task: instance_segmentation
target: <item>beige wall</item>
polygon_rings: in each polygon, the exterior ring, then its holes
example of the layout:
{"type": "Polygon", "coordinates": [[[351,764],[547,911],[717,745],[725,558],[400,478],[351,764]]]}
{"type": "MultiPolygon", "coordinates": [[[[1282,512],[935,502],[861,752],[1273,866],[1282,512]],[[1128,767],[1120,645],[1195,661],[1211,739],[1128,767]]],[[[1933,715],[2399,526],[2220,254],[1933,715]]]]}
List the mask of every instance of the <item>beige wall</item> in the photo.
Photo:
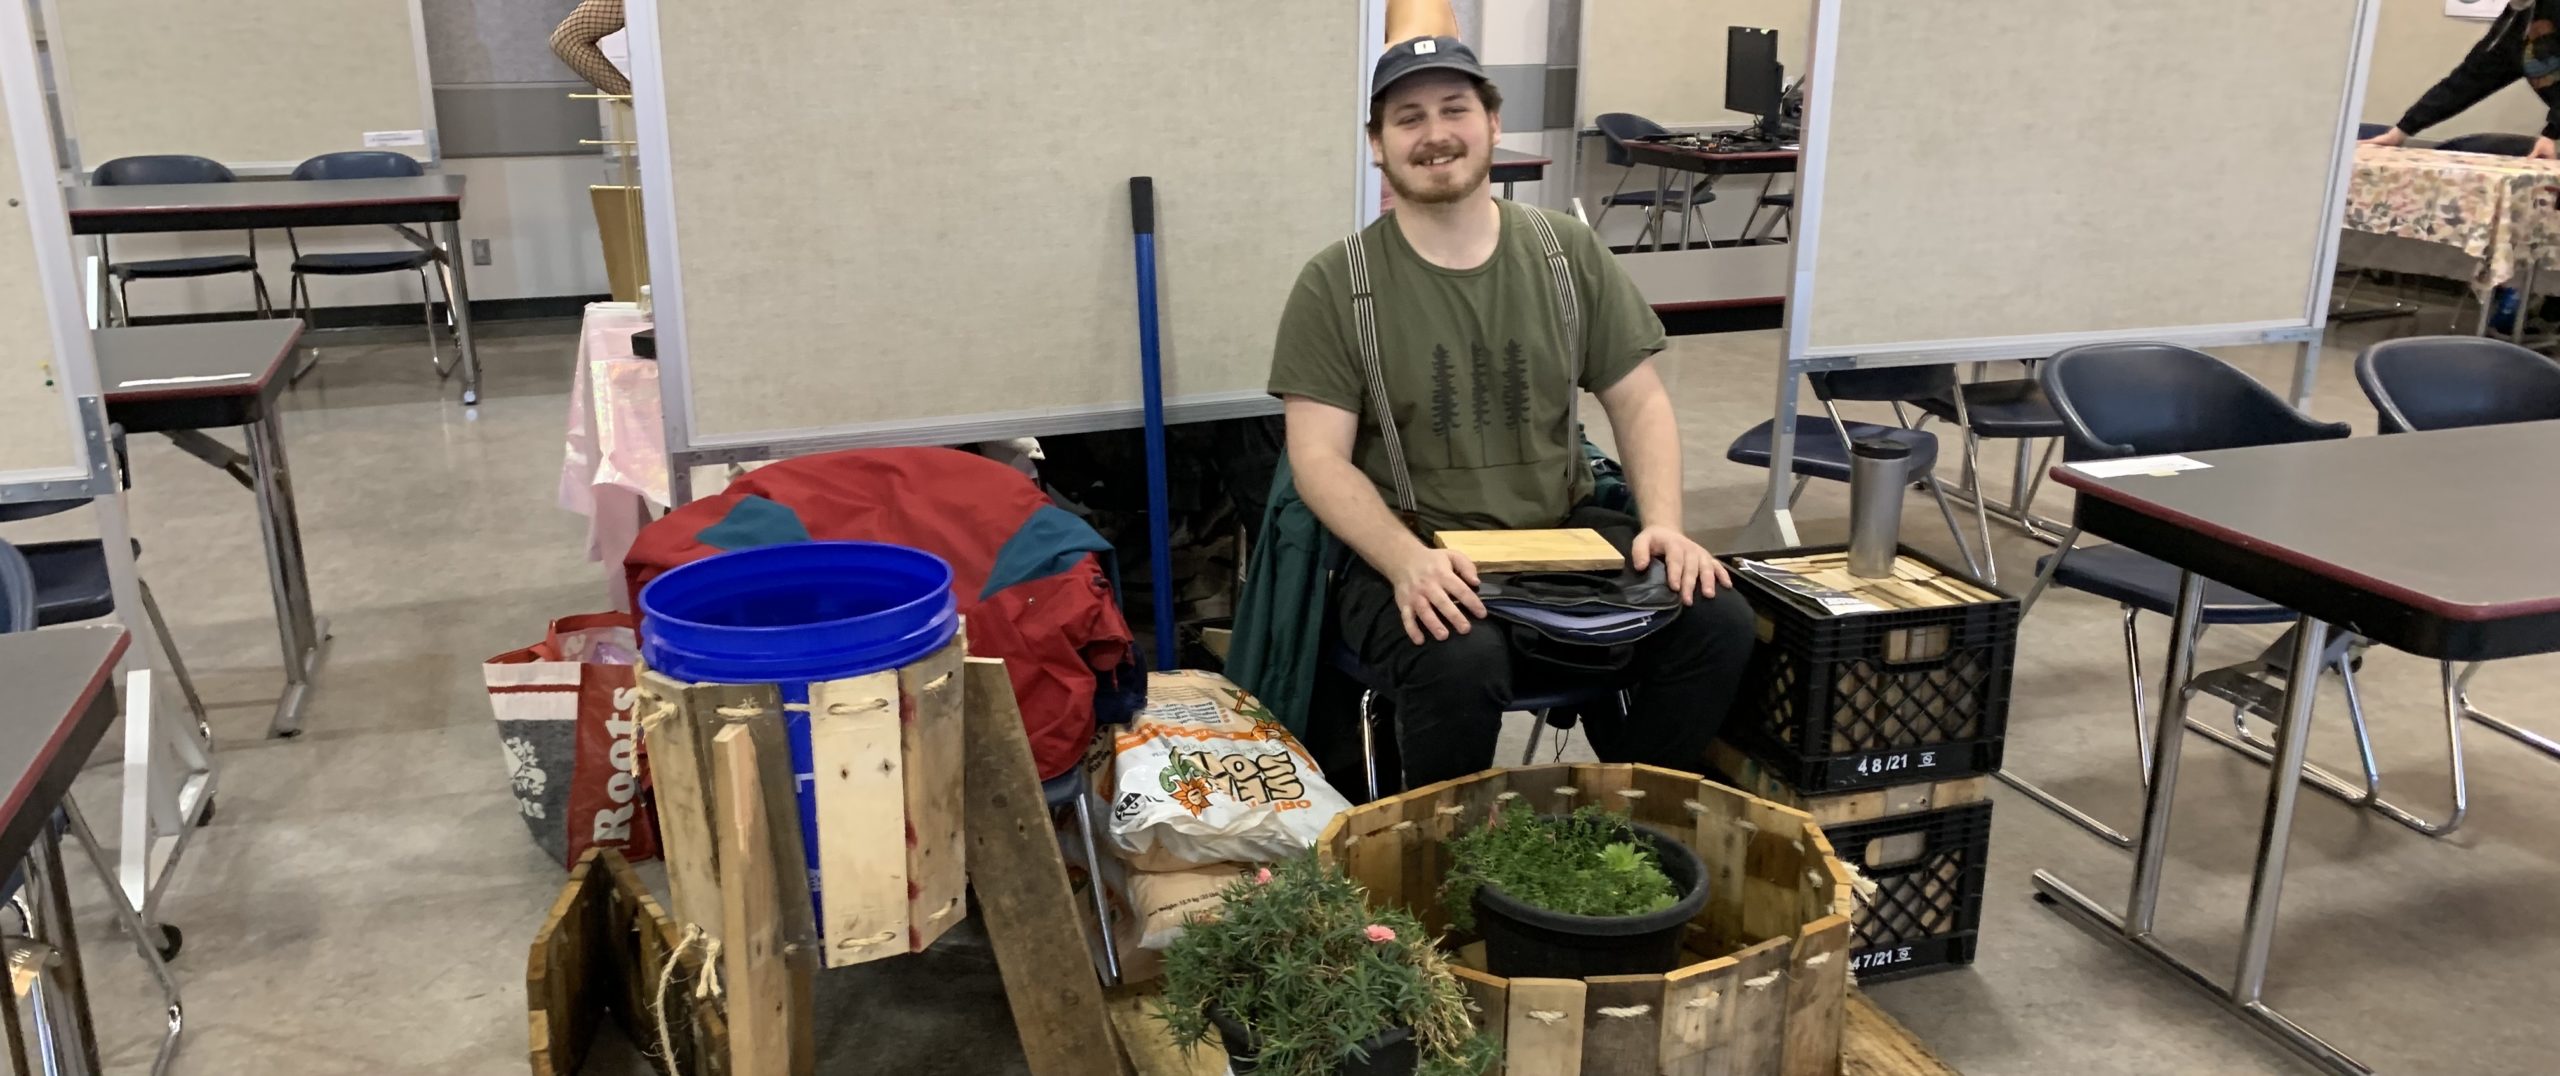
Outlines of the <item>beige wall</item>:
{"type": "MultiPolygon", "coordinates": [[[[2488,30],[2490,22],[2445,16],[2442,0],[2382,0],[2380,22],[2362,116],[2366,122],[2392,123],[2431,86],[2449,72],[2488,30]]],[[[2482,131],[2539,133],[2547,113],[2534,91],[2518,82],[2458,116],[2423,133],[2433,140],[2482,131]]]]}

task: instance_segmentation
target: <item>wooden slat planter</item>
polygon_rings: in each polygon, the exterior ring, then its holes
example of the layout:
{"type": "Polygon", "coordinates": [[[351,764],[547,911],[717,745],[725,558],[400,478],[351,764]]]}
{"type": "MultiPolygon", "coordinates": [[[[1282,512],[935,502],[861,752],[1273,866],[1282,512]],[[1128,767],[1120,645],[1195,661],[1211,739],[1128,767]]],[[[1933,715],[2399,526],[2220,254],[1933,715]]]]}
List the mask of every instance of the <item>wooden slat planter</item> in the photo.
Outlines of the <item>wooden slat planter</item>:
{"type": "Polygon", "coordinates": [[[1443,841],[1485,819],[1506,799],[1519,797],[1546,814],[1598,803],[1682,837],[1705,860],[1710,894],[1686,941],[1701,960],[1666,975],[1601,977],[1587,980],[1504,979],[1461,965],[1459,973],[1477,1004],[1479,1026],[1502,1040],[1506,1073],[1527,1076],[1830,1076],[1840,1071],[1852,900],[1849,878],[1810,814],[1675,771],[1631,765],[1559,764],[1489,771],[1357,807],[1334,821],[1318,842],[1319,853],[1366,888],[1373,906],[1405,906],[1436,933],[1448,929],[1438,891],[1449,864],[1443,841]]]}

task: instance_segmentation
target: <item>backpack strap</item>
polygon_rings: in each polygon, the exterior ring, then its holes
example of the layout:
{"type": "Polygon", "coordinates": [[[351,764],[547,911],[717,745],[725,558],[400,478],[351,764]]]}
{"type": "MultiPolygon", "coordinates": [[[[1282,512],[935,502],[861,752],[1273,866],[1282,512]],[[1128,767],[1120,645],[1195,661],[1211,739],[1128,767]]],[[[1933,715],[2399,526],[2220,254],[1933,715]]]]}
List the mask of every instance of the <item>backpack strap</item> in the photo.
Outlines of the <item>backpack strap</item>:
{"type": "Polygon", "coordinates": [[[1343,240],[1350,272],[1354,320],[1361,371],[1367,387],[1367,393],[1387,455],[1398,510],[1410,520],[1418,510],[1410,472],[1386,392],[1374,312],[1374,295],[1361,234],[1356,231],[1343,240]]]}

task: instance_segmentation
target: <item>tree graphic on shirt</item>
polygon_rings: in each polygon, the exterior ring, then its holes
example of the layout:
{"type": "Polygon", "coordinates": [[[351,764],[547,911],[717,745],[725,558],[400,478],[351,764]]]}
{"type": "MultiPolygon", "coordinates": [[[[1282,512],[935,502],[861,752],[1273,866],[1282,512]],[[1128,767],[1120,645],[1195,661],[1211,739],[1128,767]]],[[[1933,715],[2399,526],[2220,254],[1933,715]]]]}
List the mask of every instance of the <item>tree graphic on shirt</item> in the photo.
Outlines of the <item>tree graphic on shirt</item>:
{"type": "Polygon", "coordinates": [[[1494,419],[1494,397],[1496,376],[1492,353],[1481,343],[1470,344],[1470,371],[1473,421],[1479,440],[1480,462],[1490,463],[1491,459],[1486,434],[1494,419]]]}
{"type": "Polygon", "coordinates": [[[1502,404],[1504,424],[1514,432],[1515,441],[1521,446],[1519,459],[1527,459],[1528,416],[1530,401],[1527,364],[1522,346],[1515,337],[1504,348],[1502,367],[1502,404]]]}
{"type": "Polygon", "coordinates": [[[1434,347],[1432,359],[1433,400],[1431,410],[1431,431],[1443,439],[1445,448],[1454,457],[1452,440],[1458,413],[1454,381],[1454,373],[1448,349],[1444,345],[1434,347]]]}

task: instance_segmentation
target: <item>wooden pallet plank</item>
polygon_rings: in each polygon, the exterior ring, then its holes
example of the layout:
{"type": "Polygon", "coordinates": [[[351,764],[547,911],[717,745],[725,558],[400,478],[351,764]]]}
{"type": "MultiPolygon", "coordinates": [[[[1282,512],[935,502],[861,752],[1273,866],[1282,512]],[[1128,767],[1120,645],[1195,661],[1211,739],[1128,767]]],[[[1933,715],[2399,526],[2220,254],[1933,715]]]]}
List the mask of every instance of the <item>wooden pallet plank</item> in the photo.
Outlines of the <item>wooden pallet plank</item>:
{"type": "Polygon", "coordinates": [[[1688,966],[1665,976],[1658,1049],[1662,1076],[1723,1076],[1723,1070],[1713,1066],[1722,1057],[1712,1051],[1723,1042],[1727,1029],[1726,1008],[1733,997],[1738,978],[1739,962],[1730,957],[1688,966]]]}
{"type": "Polygon", "coordinates": [[[1722,1053],[1723,1068],[1710,1063],[1710,1071],[1731,1076],[1777,1076],[1782,1062],[1788,993],[1785,974],[1794,949],[1792,938],[1777,938],[1762,942],[1736,955],[1736,984],[1725,1006],[1726,1016],[1722,1045],[1710,1053],[1722,1053]]]}
{"type": "Polygon", "coordinates": [[[595,950],[589,898],[598,850],[592,849],[573,866],[529,948],[526,984],[531,1042],[529,1060],[534,1076],[569,1076],[581,1068],[603,1000],[597,994],[603,978],[591,963],[595,950]]]}
{"type": "Polygon", "coordinates": [[[1515,1076],[1574,1073],[1582,1058],[1586,986],[1582,980],[1516,978],[1509,980],[1505,1037],[1507,1071],[1515,1076]]]}
{"type": "Polygon", "coordinates": [[[1849,917],[1834,915],[1815,920],[1802,929],[1790,955],[1785,1015],[1783,1076],[1833,1076],[1839,1068],[1842,1051],[1843,999],[1847,986],[1847,961],[1852,939],[1849,917]]]}
{"type": "Polygon", "coordinates": [[[1117,1076],[1127,1070],[1112,1036],[1112,1017],[1076,923],[1076,902],[1003,661],[972,658],[964,662],[962,698],[967,743],[964,800],[971,872],[1020,1041],[1032,1071],[1047,1076],[1117,1076]]]}
{"type": "Polygon", "coordinates": [[[1939,1060],[1894,1019],[1877,1008],[1865,995],[1853,989],[1848,992],[1844,1009],[1844,1045],[1841,1076],[1961,1076],[1956,1070],[1939,1060]]]}
{"type": "Polygon", "coordinates": [[[774,859],[760,771],[759,746],[749,726],[735,723],[715,734],[713,752],[721,786],[718,835],[721,845],[724,922],[724,964],[722,972],[731,1027],[732,1071],[740,1076],[781,1076],[811,1072],[814,1058],[798,1054],[791,972],[785,957],[781,890],[800,875],[774,859]]]}
{"type": "Polygon", "coordinates": [[[910,952],[911,912],[899,674],[888,671],[810,685],[810,723],[819,855],[821,931],[825,967],[843,967],[910,952]]]}
{"type": "Polygon", "coordinates": [[[920,953],[966,916],[967,871],[965,853],[963,771],[968,745],[964,729],[962,664],[966,656],[966,634],[958,634],[933,655],[897,671],[902,735],[908,919],[906,949],[920,953]]]}
{"type": "Polygon", "coordinates": [[[662,857],[668,873],[672,909],[679,921],[698,926],[716,938],[721,916],[712,792],[705,726],[719,720],[701,705],[691,687],[644,667],[637,676],[641,692],[640,717],[658,819],[662,857]]]}
{"type": "Polygon", "coordinates": [[[1580,1076],[1658,1076],[1665,977],[1660,975],[1594,976],[1586,979],[1583,1049],[1579,1069],[1580,1076]]]}
{"type": "MultiPolygon", "coordinates": [[[[1498,1050],[1503,1046],[1507,1032],[1509,981],[1463,965],[1452,962],[1452,972],[1468,996],[1472,1017],[1478,1030],[1491,1039],[1498,1050]]],[[[1505,1062],[1499,1062],[1488,1076],[1500,1076],[1505,1070],[1505,1062]]],[[[1508,1051],[1501,1051],[1506,1059],[1508,1051]]]]}

